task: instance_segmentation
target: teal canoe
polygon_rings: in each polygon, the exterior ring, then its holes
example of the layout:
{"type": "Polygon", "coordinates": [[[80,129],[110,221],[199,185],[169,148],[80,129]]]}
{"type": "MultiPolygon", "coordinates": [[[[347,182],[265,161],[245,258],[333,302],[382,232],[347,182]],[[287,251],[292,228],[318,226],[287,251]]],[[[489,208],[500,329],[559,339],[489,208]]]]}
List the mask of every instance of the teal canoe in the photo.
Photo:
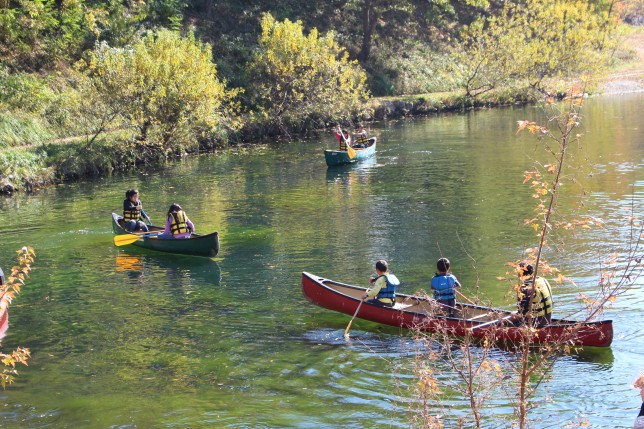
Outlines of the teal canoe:
{"type": "Polygon", "coordinates": [[[324,150],[325,158],[326,162],[329,167],[348,164],[360,161],[368,158],[374,155],[376,150],[376,137],[370,137],[366,148],[360,148],[354,147],[356,155],[352,160],[346,151],[336,150],[324,150]]]}
{"type": "MultiPolygon", "coordinates": [[[[143,236],[132,244],[134,245],[143,248],[164,252],[198,256],[213,257],[217,255],[219,250],[219,242],[218,231],[207,235],[196,234],[192,234],[190,238],[178,239],[160,239],[154,236],[143,236]]],[[[112,213],[112,222],[114,235],[132,234],[124,229],[122,216],[112,213]]],[[[148,225],[150,233],[160,233],[164,231],[163,227],[148,225]]]]}

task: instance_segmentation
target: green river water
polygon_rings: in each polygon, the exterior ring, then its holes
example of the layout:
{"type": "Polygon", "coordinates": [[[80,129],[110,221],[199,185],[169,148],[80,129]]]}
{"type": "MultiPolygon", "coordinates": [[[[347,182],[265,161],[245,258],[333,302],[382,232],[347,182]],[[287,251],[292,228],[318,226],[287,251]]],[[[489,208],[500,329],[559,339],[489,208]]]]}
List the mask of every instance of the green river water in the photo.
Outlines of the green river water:
{"type": "MultiPolygon", "coordinates": [[[[366,285],[376,259],[384,258],[402,282],[401,293],[427,289],[440,254],[449,257],[466,295],[478,294],[498,307],[512,304],[506,285],[495,278],[505,273],[505,262],[520,258],[522,249],[536,245],[532,233],[522,223],[534,213],[531,192],[522,182],[523,172],[545,156],[533,136],[516,133],[516,120],[538,118],[538,110],[531,107],[480,111],[371,124],[368,131],[379,138],[376,157],[355,166],[327,170],[322,151],[337,144],[331,133],[304,140],[189,158],[161,169],[69,184],[40,191],[35,195],[0,198],[0,264],[7,274],[21,245],[32,245],[38,256],[29,282],[10,307],[10,327],[2,343],[3,353],[23,345],[33,352],[28,367],[21,367],[16,383],[0,393],[0,428],[406,428],[414,417],[412,364],[418,347],[409,332],[355,319],[348,341],[342,335],[350,317],[309,304],[300,292],[302,270],[348,283],[366,285]],[[221,251],[215,259],[193,258],[112,245],[111,212],[121,210],[126,189],[138,187],[145,209],[155,224],[162,224],[166,210],[172,202],[180,203],[201,233],[220,231],[221,251]]],[[[557,234],[557,244],[545,257],[577,282],[555,286],[556,315],[567,316],[582,307],[576,295],[596,288],[600,262],[615,252],[624,254],[630,240],[626,224],[631,206],[641,218],[644,205],[644,93],[591,99],[584,110],[581,144],[574,146],[572,166],[565,171],[578,180],[563,187],[559,213],[568,218],[589,215],[604,219],[606,228],[557,234]]],[[[640,406],[639,394],[629,385],[644,369],[644,286],[641,279],[606,312],[605,318],[614,320],[615,340],[609,349],[589,349],[558,361],[536,399],[548,398],[533,414],[534,427],[560,427],[581,418],[598,428],[631,428],[640,406]]],[[[499,396],[486,411],[486,428],[506,427],[495,415],[511,415],[511,405],[499,396]]],[[[445,408],[436,408],[436,413],[459,416],[468,412],[462,397],[446,393],[445,408]]],[[[437,368],[440,377],[453,377],[446,368],[437,368]]]]}

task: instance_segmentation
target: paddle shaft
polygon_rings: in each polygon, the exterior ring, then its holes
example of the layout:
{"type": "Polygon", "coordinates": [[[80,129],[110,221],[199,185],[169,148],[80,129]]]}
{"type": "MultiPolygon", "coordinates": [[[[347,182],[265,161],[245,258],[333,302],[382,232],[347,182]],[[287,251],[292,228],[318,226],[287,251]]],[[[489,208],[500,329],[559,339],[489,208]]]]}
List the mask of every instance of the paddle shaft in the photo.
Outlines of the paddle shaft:
{"type": "Polygon", "coordinates": [[[462,298],[469,303],[473,305],[477,305],[474,302],[465,296],[460,292],[457,290],[455,290],[458,295],[462,298]]]}
{"type": "Polygon", "coordinates": [[[470,328],[471,331],[496,324],[500,322],[504,321],[513,317],[513,315],[512,314],[502,318],[487,322],[470,328]]]}
{"type": "MultiPolygon", "coordinates": [[[[344,333],[344,337],[348,337],[350,328],[353,321],[357,315],[364,301],[362,298],[353,316],[347,326],[344,333]]],[[[366,293],[368,293],[370,288],[367,288],[365,292],[366,293]]]]}
{"type": "Polygon", "coordinates": [[[356,155],[355,151],[345,137],[344,133],[338,124],[338,130],[347,148],[347,152],[349,156],[350,159],[353,159],[356,155]]]}
{"type": "Polygon", "coordinates": [[[133,233],[121,235],[114,236],[113,241],[115,246],[122,246],[134,243],[140,239],[150,235],[156,235],[159,233],[153,232],[154,233],[146,232],[142,234],[140,233],[133,233]]]}

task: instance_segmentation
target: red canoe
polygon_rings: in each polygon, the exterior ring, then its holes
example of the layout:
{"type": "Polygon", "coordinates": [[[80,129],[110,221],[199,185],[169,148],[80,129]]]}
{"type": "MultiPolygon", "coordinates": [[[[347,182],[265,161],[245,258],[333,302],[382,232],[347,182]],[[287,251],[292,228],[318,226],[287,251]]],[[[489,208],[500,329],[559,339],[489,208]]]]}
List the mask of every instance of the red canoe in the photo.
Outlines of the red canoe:
{"type": "MultiPolygon", "coordinates": [[[[396,305],[392,309],[364,303],[356,317],[387,325],[430,332],[446,330],[453,335],[464,336],[469,332],[475,337],[495,337],[501,341],[519,342],[527,330],[511,326],[500,326],[499,322],[512,314],[512,312],[488,307],[458,303],[455,317],[446,317],[436,300],[401,294],[397,294],[396,305]]],[[[551,325],[540,329],[532,330],[530,341],[537,343],[558,342],[565,341],[571,345],[605,347],[611,344],[613,336],[612,321],[589,322],[582,324],[573,320],[553,319],[551,325]]],[[[360,302],[360,298],[367,288],[341,283],[303,272],[302,277],[302,286],[305,297],[312,303],[328,309],[350,315],[354,314],[360,302]]]]}

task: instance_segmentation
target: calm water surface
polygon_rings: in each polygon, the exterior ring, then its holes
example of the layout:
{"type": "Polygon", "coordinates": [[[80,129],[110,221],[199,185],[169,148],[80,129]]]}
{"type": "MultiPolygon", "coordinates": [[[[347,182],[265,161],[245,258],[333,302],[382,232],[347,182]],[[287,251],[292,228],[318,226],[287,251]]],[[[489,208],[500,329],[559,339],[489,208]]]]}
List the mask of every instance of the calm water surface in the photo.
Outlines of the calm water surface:
{"type": "MultiPolygon", "coordinates": [[[[349,317],[308,304],[300,290],[302,270],[343,281],[365,285],[376,259],[386,258],[408,294],[428,286],[437,258],[448,255],[467,295],[479,294],[497,306],[510,305],[506,285],[495,279],[506,272],[504,263],[520,257],[522,249],[536,244],[522,221],[533,214],[529,188],[522,184],[522,174],[544,155],[532,136],[516,135],[515,121],[539,117],[534,108],[474,112],[373,125],[369,131],[379,137],[377,157],[359,165],[335,169],[325,167],[322,151],[336,143],[331,134],[308,140],[192,158],[160,170],[56,187],[30,197],[0,198],[0,263],[7,272],[22,244],[34,246],[38,258],[27,286],[11,307],[9,332],[2,345],[3,352],[22,345],[31,349],[33,356],[12,387],[0,393],[0,426],[4,428],[166,428],[187,427],[268,428],[320,428],[409,427],[412,416],[412,363],[418,347],[408,332],[355,320],[349,342],[341,337],[349,317]],[[109,213],[120,210],[126,188],[138,187],[147,213],[160,225],[170,203],[181,203],[200,232],[220,231],[222,252],[213,260],[164,254],[113,245],[109,213]]],[[[599,278],[599,264],[612,252],[624,253],[630,238],[625,222],[631,206],[641,218],[644,204],[644,94],[592,99],[585,110],[582,142],[574,148],[572,165],[558,215],[567,218],[589,215],[604,219],[607,228],[558,235],[546,258],[577,282],[556,287],[556,313],[563,317],[581,308],[576,294],[593,290],[599,278]]],[[[638,393],[628,386],[644,368],[644,287],[641,280],[606,312],[615,324],[615,340],[609,349],[590,349],[556,362],[552,379],[539,393],[544,421],[535,421],[535,427],[561,427],[573,420],[586,419],[597,428],[630,428],[640,406],[638,393]]],[[[462,399],[453,393],[444,399],[456,416],[463,407],[462,399]]],[[[500,397],[486,413],[512,413],[509,404],[500,397]]],[[[487,428],[500,427],[499,420],[487,419],[487,428]]]]}

